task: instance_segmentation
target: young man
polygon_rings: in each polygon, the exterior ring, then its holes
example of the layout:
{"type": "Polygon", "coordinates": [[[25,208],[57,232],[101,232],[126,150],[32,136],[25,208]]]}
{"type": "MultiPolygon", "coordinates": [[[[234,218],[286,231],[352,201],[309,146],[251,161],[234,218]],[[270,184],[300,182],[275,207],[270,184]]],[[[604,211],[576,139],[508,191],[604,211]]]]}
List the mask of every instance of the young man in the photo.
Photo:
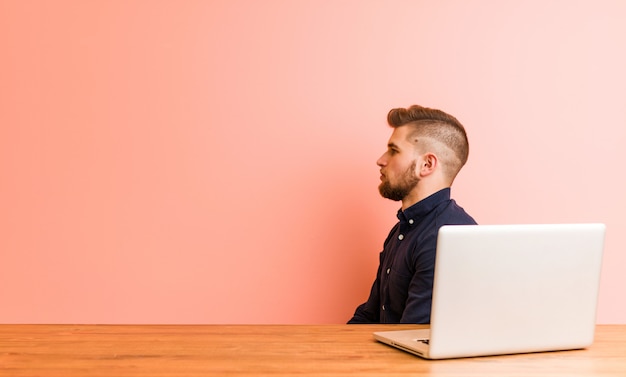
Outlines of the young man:
{"type": "Polygon", "coordinates": [[[377,274],[367,301],[358,307],[349,323],[430,323],[430,317],[437,234],[440,227],[447,224],[476,224],[473,218],[451,199],[450,188],[456,176],[468,158],[469,146],[465,129],[455,117],[438,110],[415,105],[408,108],[392,109],[388,115],[388,123],[393,129],[386,151],[377,162],[381,172],[379,190],[382,197],[401,202],[402,206],[397,215],[399,221],[392,229],[384,243],[377,274]]]}

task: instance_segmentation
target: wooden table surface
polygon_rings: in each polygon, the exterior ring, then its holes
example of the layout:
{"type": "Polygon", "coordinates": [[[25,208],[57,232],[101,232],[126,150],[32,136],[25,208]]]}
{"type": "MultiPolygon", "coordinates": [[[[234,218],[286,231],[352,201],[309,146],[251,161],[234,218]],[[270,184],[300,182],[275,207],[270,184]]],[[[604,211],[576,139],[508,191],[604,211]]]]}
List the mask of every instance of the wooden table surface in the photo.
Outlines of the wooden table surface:
{"type": "Polygon", "coordinates": [[[448,360],[428,361],[376,342],[371,335],[374,331],[420,327],[403,325],[0,325],[0,377],[37,376],[152,376],[289,376],[306,375],[331,376],[509,376],[626,376],[626,325],[601,325],[597,327],[595,343],[590,349],[582,350],[448,360]]]}

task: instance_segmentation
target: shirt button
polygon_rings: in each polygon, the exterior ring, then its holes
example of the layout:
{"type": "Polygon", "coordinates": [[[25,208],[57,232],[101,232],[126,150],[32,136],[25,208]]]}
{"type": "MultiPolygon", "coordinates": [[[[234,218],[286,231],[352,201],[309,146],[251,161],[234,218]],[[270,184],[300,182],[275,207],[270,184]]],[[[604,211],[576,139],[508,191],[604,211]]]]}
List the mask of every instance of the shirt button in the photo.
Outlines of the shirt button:
{"type": "Polygon", "coordinates": [[[398,237],[399,240],[403,240],[404,236],[403,234],[400,234],[398,237]]]}
{"type": "Polygon", "coordinates": [[[411,218],[408,222],[410,223],[408,224],[412,224],[410,225],[414,224],[414,220],[412,219],[411,218]]]}
{"type": "Polygon", "coordinates": [[[388,274],[390,274],[390,268],[388,268],[386,272],[388,274]]]}

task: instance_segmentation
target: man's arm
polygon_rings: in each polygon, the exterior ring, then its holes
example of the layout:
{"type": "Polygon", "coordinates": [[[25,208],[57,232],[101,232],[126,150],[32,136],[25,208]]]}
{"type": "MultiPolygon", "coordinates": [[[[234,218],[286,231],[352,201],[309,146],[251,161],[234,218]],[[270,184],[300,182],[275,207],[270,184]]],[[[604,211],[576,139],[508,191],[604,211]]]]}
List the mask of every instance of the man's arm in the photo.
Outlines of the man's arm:
{"type": "Polygon", "coordinates": [[[430,317],[432,301],[432,292],[434,277],[434,273],[436,249],[436,241],[428,243],[433,245],[416,252],[414,263],[415,271],[410,283],[405,307],[400,322],[403,323],[426,324],[430,323],[430,317]]]}
{"type": "Polygon", "coordinates": [[[401,320],[402,323],[430,323],[430,318],[432,302],[432,292],[434,280],[434,275],[436,255],[437,237],[440,227],[447,224],[450,225],[476,224],[476,221],[457,205],[455,201],[451,200],[442,210],[442,214],[439,215],[434,226],[435,231],[431,233],[419,242],[419,246],[412,255],[411,260],[415,272],[410,283],[408,295],[405,307],[401,320]]]}

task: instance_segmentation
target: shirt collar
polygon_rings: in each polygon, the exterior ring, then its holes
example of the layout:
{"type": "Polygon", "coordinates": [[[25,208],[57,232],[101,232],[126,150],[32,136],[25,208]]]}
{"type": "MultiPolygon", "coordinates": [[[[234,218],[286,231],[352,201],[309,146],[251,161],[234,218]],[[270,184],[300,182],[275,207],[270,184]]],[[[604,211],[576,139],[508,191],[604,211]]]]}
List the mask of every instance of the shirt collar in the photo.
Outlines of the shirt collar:
{"type": "Polygon", "coordinates": [[[403,211],[400,208],[398,211],[397,216],[400,221],[405,221],[408,219],[418,219],[423,217],[430,212],[441,203],[445,201],[449,201],[451,197],[451,188],[445,188],[421,200],[403,211]]]}

